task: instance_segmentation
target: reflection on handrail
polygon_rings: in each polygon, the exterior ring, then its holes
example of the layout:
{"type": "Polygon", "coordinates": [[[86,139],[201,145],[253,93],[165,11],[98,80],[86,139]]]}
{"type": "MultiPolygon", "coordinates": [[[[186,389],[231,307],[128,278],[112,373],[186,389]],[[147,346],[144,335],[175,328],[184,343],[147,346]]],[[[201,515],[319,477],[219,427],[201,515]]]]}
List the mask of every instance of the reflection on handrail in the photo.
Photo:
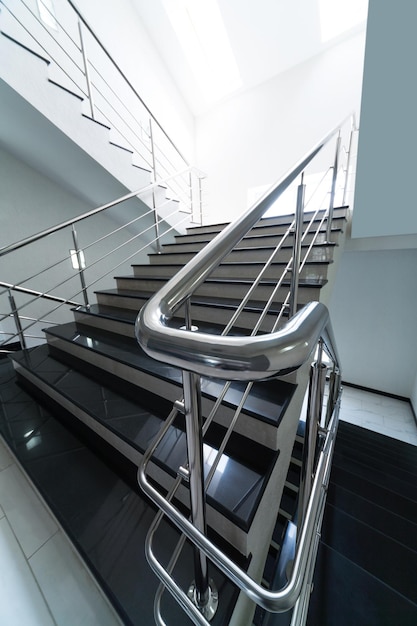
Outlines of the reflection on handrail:
{"type": "MultiPolygon", "coordinates": [[[[284,330],[269,336],[259,336],[250,338],[214,336],[204,333],[199,333],[167,327],[167,322],[179,308],[205,280],[210,274],[305,168],[339,130],[344,122],[329,133],[248,211],[239,219],[225,228],[174,277],[141,309],[136,322],[136,336],[143,349],[154,358],[167,361],[185,370],[191,370],[203,375],[219,377],[228,380],[252,380],[266,377],[298,367],[311,352],[312,346],[305,346],[305,336],[299,337],[295,331],[301,319],[308,326],[311,333],[317,339],[316,333],[322,315],[328,318],[327,311],[323,305],[317,305],[310,310],[301,312],[295,323],[289,322],[284,330]],[[292,343],[291,348],[283,339],[286,332],[290,334],[292,343]]],[[[333,338],[329,336],[330,346],[334,346],[333,338]]],[[[336,353],[333,360],[338,363],[336,353]]]]}

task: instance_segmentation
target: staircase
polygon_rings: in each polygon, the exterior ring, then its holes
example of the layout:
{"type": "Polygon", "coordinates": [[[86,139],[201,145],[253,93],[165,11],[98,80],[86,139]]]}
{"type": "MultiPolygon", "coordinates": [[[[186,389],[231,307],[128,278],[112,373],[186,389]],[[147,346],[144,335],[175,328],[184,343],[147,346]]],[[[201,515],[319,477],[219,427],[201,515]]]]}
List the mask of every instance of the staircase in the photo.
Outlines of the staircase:
{"type": "MultiPolygon", "coordinates": [[[[133,266],[131,275],[116,277],[116,288],[96,292],[97,304],[74,309],[74,321],[45,329],[47,344],[11,355],[19,387],[38,401],[42,425],[46,422],[54,434],[62,430],[61,421],[81,440],[75,445],[73,435],[58,435],[57,450],[68,438],[92,467],[100,464],[85,445],[89,446],[105,460],[103,471],[121,485],[119,476],[130,485],[131,498],[137,501],[136,471],[144,453],[175,402],[183,396],[181,370],[154,361],[140,349],[134,336],[134,324],[138,311],[160,287],[226,225],[190,228],[186,235],[177,235],[176,243],[163,246],[161,254],[150,254],[148,265],[133,266]]],[[[268,381],[255,382],[243,405],[242,411],[207,493],[207,518],[210,537],[252,575],[260,579],[268,562],[279,554],[289,520],[293,519],[297,509],[303,435],[302,411],[309,368],[308,364],[296,373],[268,381]],[[295,441],[294,450],[284,442],[295,441]]],[[[202,331],[219,334],[254,280],[254,272],[276,247],[292,218],[284,217],[261,219],[192,299],[193,322],[202,331]]],[[[313,299],[326,298],[329,273],[343,237],[347,214],[346,209],[337,209],[334,213],[331,244],[325,242],[326,231],[320,233],[300,279],[299,307],[313,299]]],[[[166,491],[187,459],[183,418],[179,416],[175,421],[153,459],[150,472],[152,481],[166,491]]],[[[291,237],[241,313],[233,335],[249,335],[275,283],[274,274],[280,275],[291,254],[291,237]]],[[[235,381],[228,390],[205,439],[204,448],[206,473],[241,400],[243,384],[235,381]]],[[[218,587],[228,599],[213,623],[250,624],[254,608],[246,599],[238,598],[236,589],[214,568],[218,587]]],[[[31,474],[36,461],[26,463],[28,451],[11,431],[6,410],[2,432],[52,507],[57,510],[57,485],[52,496],[37,473],[31,474]]],[[[139,625],[142,616],[124,605],[124,595],[105,567],[92,565],[127,622],[139,625]]],[[[209,415],[224,385],[221,380],[202,378],[202,414],[209,415]]],[[[289,287],[284,282],[278,291],[262,325],[261,332],[270,332],[289,287]]],[[[145,528],[139,518],[131,519],[127,527],[144,542],[150,515],[142,497],[139,505],[146,520],[145,528]]],[[[67,517],[61,500],[56,514],[80,546],[80,539],[67,517]]],[[[64,471],[79,476],[78,482],[94,483],[94,476],[81,477],[79,467],[73,467],[74,459],[64,471]]],[[[71,486],[64,480],[60,488],[79,504],[77,491],[69,478],[71,486]]],[[[188,507],[188,490],[184,484],[177,495],[178,506],[188,507]]],[[[192,578],[188,557],[182,556],[183,577],[192,578]]],[[[181,309],[171,323],[176,327],[185,324],[181,309]]],[[[140,579],[149,573],[135,567],[133,578],[140,579]]],[[[81,544],[81,551],[90,563],[92,557],[81,544]]],[[[305,214],[305,226],[310,222],[311,215],[305,214]]],[[[46,457],[57,454],[48,450],[46,457]]],[[[316,215],[318,225],[322,216],[316,215]]]]}
{"type": "Polygon", "coordinates": [[[417,450],[414,446],[344,422],[340,422],[324,519],[308,622],[309,626],[351,625],[364,626],[411,626],[417,623],[417,581],[416,577],[417,555],[417,493],[416,486],[417,464],[417,450]]]}

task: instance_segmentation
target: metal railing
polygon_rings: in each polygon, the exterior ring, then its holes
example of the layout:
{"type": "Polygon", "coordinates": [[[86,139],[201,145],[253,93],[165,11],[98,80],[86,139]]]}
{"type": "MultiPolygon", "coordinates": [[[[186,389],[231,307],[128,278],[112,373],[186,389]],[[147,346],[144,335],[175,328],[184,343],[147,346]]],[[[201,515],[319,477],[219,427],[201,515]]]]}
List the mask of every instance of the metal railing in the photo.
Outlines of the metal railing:
{"type": "Polygon", "coordinates": [[[54,80],[83,99],[84,115],[108,127],[110,134],[110,142],[120,146],[132,153],[132,163],[148,171],[152,184],[165,179],[169,195],[180,203],[180,209],[190,214],[191,222],[202,223],[202,202],[199,181],[185,156],[152,113],[132,82],[71,0],[55,0],[53,14],[46,4],[41,5],[47,24],[42,18],[34,0],[0,0],[0,5],[9,21],[4,33],[50,61],[54,80]]]}
{"type": "Polygon", "coordinates": [[[177,217],[177,207],[172,207],[166,218],[177,218],[173,227],[158,215],[158,210],[149,208],[141,201],[141,197],[155,191],[162,195],[161,204],[166,202],[159,182],[151,184],[83,214],[46,229],[0,249],[0,256],[8,259],[8,274],[0,279],[0,328],[4,328],[0,345],[6,350],[7,344],[18,342],[25,348],[44,341],[41,325],[52,325],[67,321],[68,307],[90,307],[92,300],[92,289],[103,288],[103,280],[117,269],[130,268],[130,263],[141,260],[149,252],[160,251],[161,241],[169,241],[183,223],[188,223],[188,216],[177,217]],[[45,262],[45,250],[51,259],[50,263],[45,262]],[[27,275],[28,264],[31,271],[27,275]]]}
{"type": "MultiPolygon", "coordinates": [[[[229,225],[209,243],[141,309],[136,322],[136,336],[143,349],[154,358],[183,369],[184,398],[176,404],[156,439],[145,454],[137,476],[141,487],[160,509],[147,541],[147,558],[152,568],[195,624],[207,625],[217,607],[218,595],[209,580],[207,559],[211,561],[242,591],[258,605],[270,611],[280,612],[296,606],[293,624],[304,624],[308,592],[318,542],[314,538],[320,527],[337,421],[340,396],[340,366],[327,308],[322,304],[313,302],[299,309],[296,292],[300,274],[316,242],[331,243],[334,203],[341,169],[345,185],[349,166],[340,168],[341,132],[342,125],[327,135],[283,178],[237,221],[229,225]],[[206,535],[205,493],[218,465],[254,381],[292,372],[309,362],[317,349],[317,359],[312,367],[307,415],[304,473],[301,477],[296,554],[290,578],[285,588],[275,591],[266,590],[229,559],[206,535]],[[192,327],[192,298],[219,265],[223,263],[263,215],[300,175],[296,216],[220,336],[196,331],[192,327]],[[188,460],[168,494],[161,494],[147,479],[147,466],[179,412],[184,414],[187,439],[188,460]],[[180,541],[169,565],[165,568],[156,558],[152,548],[152,540],[163,515],[167,516],[195,546],[195,582],[191,592],[184,592],[171,575],[184,538],[180,541]],[[250,336],[229,336],[230,332],[246,305],[252,301],[256,291],[277,253],[290,236],[294,237],[293,254],[274,288],[250,336]],[[315,210],[304,233],[301,226],[304,219],[304,193],[303,174],[310,163],[335,136],[336,140],[335,158],[330,170],[330,188],[324,196],[329,199],[326,211],[315,210]],[[247,386],[208,475],[204,481],[202,453],[203,439],[232,381],[247,381],[247,386]],[[213,409],[204,421],[201,408],[200,376],[212,377],[226,381],[213,409]],[[287,274],[294,275],[271,332],[259,334],[262,324],[287,274]],[[191,518],[186,518],[171,502],[184,478],[189,483],[191,518]],[[184,328],[170,326],[170,321],[185,307],[186,322],[184,328]],[[303,259],[300,254],[300,244],[311,239],[303,259]],[[292,318],[280,329],[284,312],[289,310],[292,318]],[[326,384],[328,366],[322,361],[325,352],[331,365],[329,379],[326,384]],[[324,412],[324,392],[327,385],[327,404],[324,412]],[[317,230],[311,226],[318,220],[317,230]]],[[[155,603],[155,619],[158,624],[165,624],[160,611],[161,590],[155,603]]]]}

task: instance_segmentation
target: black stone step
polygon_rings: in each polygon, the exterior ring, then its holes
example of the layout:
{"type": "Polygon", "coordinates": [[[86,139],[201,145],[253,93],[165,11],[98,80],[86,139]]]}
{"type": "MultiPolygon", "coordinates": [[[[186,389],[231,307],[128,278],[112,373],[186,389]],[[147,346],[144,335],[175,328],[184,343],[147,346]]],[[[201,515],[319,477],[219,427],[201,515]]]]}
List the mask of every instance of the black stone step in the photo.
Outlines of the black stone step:
{"type": "Polygon", "coordinates": [[[352,472],[333,464],[331,472],[331,482],[337,487],[342,487],[347,490],[357,494],[370,502],[394,512],[398,515],[417,524],[417,502],[390,489],[373,482],[363,479],[360,472],[352,472]]]}
{"type": "Polygon", "coordinates": [[[361,450],[364,454],[364,460],[369,457],[381,459],[392,465],[403,469],[412,473],[417,473],[417,448],[407,443],[379,433],[341,421],[339,425],[339,436],[337,444],[348,445],[354,450],[361,450]]]}
{"type": "Polygon", "coordinates": [[[321,541],[380,580],[400,594],[412,601],[417,601],[417,552],[409,549],[389,536],[362,522],[330,504],[327,504],[321,535],[321,541]]]}
{"type": "Polygon", "coordinates": [[[319,549],[315,570],[314,587],[311,598],[307,622],[307,626],[415,626],[417,622],[417,605],[374,576],[327,545],[321,543],[319,549]]]}
{"type": "Polygon", "coordinates": [[[417,552],[417,520],[413,521],[404,518],[391,510],[389,501],[383,506],[378,505],[357,494],[331,482],[328,489],[327,500],[328,503],[378,531],[382,532],[403,545],[417,552]]]}
{"type": "MultiPolygon", "coordinates": [[[[95,576],[126,626],[141,626],[154,623],[153,603],[159,581],[149,568],[144,551],[145,539],[156,512],[153,506],[139,491],[137,484],[131,482],[128,474],[120,475],[120,464],[115,462],[114,452],[110,456],[105,448],[96,446],[92,448],[81,432],[74,434],[74,423],[69,431],[61,409],[55,414],[38,403],[17,384],[11,363],[3,358],[0,362],[0,432],[27,474],[39,491],[95,576]]],[[[222,602],[212,622],[214,626],[223,626],[228,623],[237,597],[236,590],[214,566],[210,566],[210,573],[222,595],[222,602]]],[[[178,536],[169,523],[164,521],[156,537],[159,558],[166,564],[170,558],[178,536]]],[[[193,558],[191,549],[187,544],[176,568],[177,575],[186,589],[193,577],[192,566],[193,558]]],[[[164,614],[177,624],[184,624],[184,614],[176,603],[165,598],[163,602],[164,614]]],[[[245,563],[240,559],[239,564],[245,568],[245,563]]]]}
{"type": "Polygon", "coordinates": [[[337,442],[335,453],[341,457],[354,461],[359,461],[362,465],[366,465],[385,472],[394,474],[403,481],[415,484],[417,479],[417,451],[414,446],[409,446],[414,448],[414,455],[409,458],[402,457],[401,453],[392,452],[388,445],[383,449],[376,449],[371,445],[353,440],[351,441],[344,437],[337,442]]]}
{"type": "Polygon", "coordinates": [[[336,449],[333,460],[333,467],[342,469],[361,478],[362,481],[365,481],[396,493],[417,503],[417,483],[413,477],[408,473],[399,470],[394,474],[389,467],[384,470],[382,465],[378,467],[376,463],[372,464],[367,463],[366,459],[359,455],[354,458],[339,454],[336,449]],[[407,481],[403,480],[407,477],[407,481]]]}
{"type": "MultiPolygon", "coordinates": [[[[31,350],[14,355],[13,359],[20,369],[27,369],[35,379],[31,388],[39,382],[39,388],[49,387],[64,400],[63,407],[73,404],[92,420],[99,423],[109,434],[105,440],[111,442],[111,435],[124,442],[141,456],[156,435],[167,414],[164,402],[161,407],[157,397],[142,392],[135,401],[125,393],[121,394],[71,367],[58,362],[50,356],[46,345],[31,350]]],[[[248,531],[277,455],[253,442],[245,445],[240,436],[233,436],[220,462],[220,467],[215,474],[207,494],[208,505],[219,511],[244,531],[248,531]],[[234,451],[241,457],[238,461],[229,454],[234,451]],[[233,483],[233,491],[228,487],[233,483]]],[[[183,420],[179,418],[177,426],[173,426],[155,453],[154,462],[172,477],[176,477],[179,467],[185,464],[187,456],[183,420]]],[[[217,450],[210,442],[210,436],[205,444],[205,459],[212,458],[217,450]]],[[[218,429],[209,433],[218,445],[221,434],[218,429]]],[[[208,460],[205,468],[206,474],[210,467],[208,460]]],[[[126,391],[125,385],[121,391],[126,391]]]]}
{"type": "MultiPolygon", "coordinates": [[[[182,393],[182,372],[178,368],[167,365],[153,359],[146,355],[135,340],[123,337],[89,327],[69,323],[60,326],[44,329],[47,337],[52,339],[56,338],[63,342],[81,349],[87,358],[90,352],[110,358],[117,363],[121,363],[137,371],[149,374],[162,382],[170,383],[178,387],[180,397],[182,393]]],[[[243,412],[257,420],[278,426],[295,391],[297,385],[285,381],[275,379],[254,384],[243,408],[243,412]]],[[[246,387],[245,383],[233,382],[224,399],[224,405],[235,409],[239,404],[242,392],[246,387]]],[[[202,378],[202,396],[214,400],[218,397],[220,391],[223,387],[223,382],[214,379],[202,378]]],[[[59,352],[61,359],[66,359],[68,354],[59,352]]],[[[57,353],[52,343],[52,352],[57,353]]]]}

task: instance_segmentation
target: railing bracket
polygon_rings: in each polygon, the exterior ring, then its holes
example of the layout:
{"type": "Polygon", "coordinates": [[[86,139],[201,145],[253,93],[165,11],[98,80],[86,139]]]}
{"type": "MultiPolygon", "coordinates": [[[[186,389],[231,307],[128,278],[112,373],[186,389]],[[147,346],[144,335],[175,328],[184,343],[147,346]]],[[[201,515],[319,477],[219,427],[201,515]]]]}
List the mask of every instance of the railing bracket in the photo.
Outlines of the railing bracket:
{"type": "Polygon", "coordinates": [[[210,577],[209,581],[208,594],[208,599],[202,607],[198,601],[197,594],[197,590],[194,580],[189,589],[187,595],[188,597],[199,610],[205,618],[206,620],[210,621],[214,616],[217,610],[218,604],[218,591],[214,582],[210,577]]]}

